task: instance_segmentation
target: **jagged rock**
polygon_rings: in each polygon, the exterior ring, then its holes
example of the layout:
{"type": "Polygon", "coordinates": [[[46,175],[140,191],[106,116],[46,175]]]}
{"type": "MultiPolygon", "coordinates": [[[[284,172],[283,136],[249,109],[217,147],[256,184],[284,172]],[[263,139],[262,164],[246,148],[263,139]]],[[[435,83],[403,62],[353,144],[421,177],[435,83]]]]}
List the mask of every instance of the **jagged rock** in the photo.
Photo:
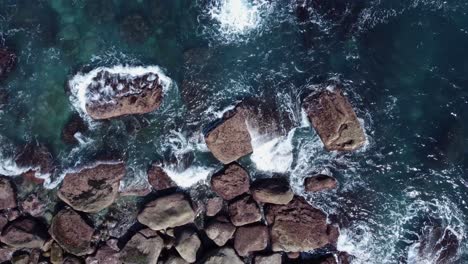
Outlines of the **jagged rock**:
{"type": "Polygon", "coordinates": [[[140,263],[156,264],[158,260],[160,254],[164,246],[163,239],[153,232],[140,231],[133,236],[127,243],[121,252],[121,262],[128,264],[142,264],[140,263]]]}
{"type": "Polygon", "coordinates": [[[61,137],[64,142],[68,144],[75,144],[79,143],[75,136],[76,133],[83,133],[87,131],[88,130],[88,126],[87,125],[84,121],[79,115],[80,114],[73,114],[69,119],[65,125],[62,130],[61,137]]]}
{"type": "Polygon", "coordinates": [[[212,176],[211,181],[211,186],[214,192],[221,196],[224,200],[230,200],[240,195],[249,191],[250,183],[250,179],[248,174],[246,170],[236,163],[232,163],[227,165],[224,169],[212,176]]]}
{"type": "Polygon", "coordinates": [[[288,205],[268,205],[266,208],[268,222],[271,226],[271,233],[272,247],[273,251],[296,252],[302,252],[309,251],[323,247],[329,244],[335,245],[339,234],[336,228],[327,224],[327,217],[325,213],[320,210],[313,207],[306,202],[304,198],[300,197],[295,197],[288,205]]]}
{"type": "Polygon", "coordinates": [[[94,255],[87,258],[86,259],[86,263],[89,264],[119,264],[121,263],[120,258],[120,253],[114,249],[107,245],[103,245],[105,246],[100,247],[94,255]]]}
{"type": "Polygon", "coordinates": [[[172,188],[177,187],[177,186],[167,174],[161,167],[155,164],[153,164],[150,168],[147,173],[148,177],[148,180],[153,189],[158,191],[172,188]]]}
{"type": "Polygon", "coordinates": [[[209,222],[205,229],[205,231],[207,235],[210,239],[214,241],[215,244],[221,247],[225,245],[233,236],[236,230],[236,227],[230,223],[227,219],[223,219],[219,218],[220,219],[216,219],[209,222]]]}
{"type": "Polygon", "coordinates": [[[211,217],[216,215],[217,214],[222,210],[224,201],[223,200],[222,198],[218,197],[214,197],[207,200],[206,211],[206,215],[211,217]]]}
{"type": "Polygon", "coordinates": [[[49,151],[47,147],[41,144],[29,143],[23,147],[23,148],[15,158],[15,161],[18,166],[24,168],[29,168],[36,173],[44,174],[48,174],[52,173],[55,169],[54,159],[52,155],[49,151]]]}
{"type": "Polygon", "coordinates": [[[269,178],[265,179],[260,179],[255,181],[252,185],[251,192],[253,197],[256,201],[261,203],[280,204],[288,204],[292,200],[294,195],[287,180],[282,178],[269,178]]]}
{"type": "Polygon", "coordinates": [[[19,218],[8,224],[4,229],[0,238],[0,241],[3,243],[16,248],[41,248],[44,244],[47,238],[47,234],[43,225],[34,218],[19,218]]]}
{"type": "Polygon", "coordinates": [[[244,257],[254,252],[264,250],[268,245],[269,240],[269,236],[268,227],[261,225],[253,225],[255,226],[243,227],[239,227],[236,232],[234,242],[234,247],[239,255],[244,257]]]}
{"type": "Polygon", "coordinates": [[[172,256],[168,258],[164,264],[187,264],[189,263],[182,258],[177,256],[172,256]]]}
{"type": "Polygon", "coordinates": [[[78,256],[86,255],[92,252],[91,243],[94,231],[94,228],[87,224],[85,220],[77,213],[70,209],[62,209],[53,219],[49,231],[50,234],[53,238],[65,251],[78,256]]]}
{"type": "Polygon", "coordinates": [[[337,181],[334,177],[326,175],[320,174],[315,176],[306,178],[304,182],[304,187],[307,192],[318,192],[327,190],[334,189],[337,187],[337,181]]]}
{"type": "Polygon", "coordinates": [[[246,196],[234,202],[229,205],[229,213],[231,222],[236,226],[242,226],[248,224],[257,222],[261,220],[262,216],[259,208],[255,201],[249,196],[246,196]]]}
{"type": "Polygon", "coordinates": [[[331,151],[335,150],[340,151],[351,151],[359,148],[364,145],[366,139],[363,128],[361,126],[352,106],[343,94],[340,89],[336,88],[331,89],[327,89],[319,93],[310,95],[304,100],[304,107],[309,119],[323,142],[327,150],[331,151]]]}
{"type": "Polygon", "coordinates": [[[417,259],[409,260],[421,263],[430,262],[435,264],[454,263],[457,259],[457,257],[460,245],[460,240],[454,232],[448,228],[444,228],[440,226],[434,227],[428,227],[423,230],[420,240],[416,245],[415,250],[416,248],[417,259]]]}
{"type": "Polygon", "coordinates": [[[255,259],[254,264],[281,264],[282,262],[282,258],[281,254],[277,253],[274,254],[266,256],[256,256],[255,259]]]}
{"type": "Polygon", "coordinates": [[[126,74],[116,74],[103,70],[94,77],[92,82],[87,88],[87,94],[93,96],[89,96],[85,106],[88,114],[94,119],[107,119],[125,115],[140,114],[151,112],[158,108],[161,104],[163,97],[163,89],[159,80],[159,76],[155,73],[149,73],[139,76],[130,76],[126,74]]]}
{"type": "Polygon", "coordinates": [[[14,208],[17,206],[16,199],[16,194],[14,190],[10,181],[6,178],[4,178],[0,176],[0,210],[11,209],[9,208],[14,208]]]}
{"type": "Polygon", "coordinates": [[[185,230],[179,235],[178,236],[176,242],[175,247],[177,251],[183,259],[190,263],[192,263],[196,261],[197,253],[201,245],[201,241],[196,232],[185,230]]]}
{"type": "Polygon", "coordinates": [[[12,52],[4,48],[0,48],[0,79],[2,79],[6,77],[6,75],[12,71],[16,65],[17,58],[15,54],[12,52]]]}
{"type": "Polygon", "coordinates": [[[138,216],[138,221],[143,224],[154,230],[162,230],[179,226],[194,222],[195,214],[188,200],[181,194],[172,194],[172,195],[161,197],[145,205],[144,209],[138,216]]]}
{"type": "Polygon", "coordinates": [[[93,167],[81,169],[77,172],[66,173],[61,186],[57,193],[58,197],[68,204],[76,210],[86,212],[97,212],[111,205],[117,197],[118,195],[120,181],[124,176],[126,172],[124,163],[115,163],[111,164],[99,164],[93,167]]]}
{"type": "Polygon", "coordinates": [[[235,252],[232,248],[226,247],[219,249],[215,251],[205,260],[204,264],[242,264],[244,263],[235,252]]]}
{"type": "Polygon", "coordinates": [[[54,264],[62,264],[63,260],[63,251],[61,247],[56,243],[52,243],[50,250],[50,261],[54,264]]]}

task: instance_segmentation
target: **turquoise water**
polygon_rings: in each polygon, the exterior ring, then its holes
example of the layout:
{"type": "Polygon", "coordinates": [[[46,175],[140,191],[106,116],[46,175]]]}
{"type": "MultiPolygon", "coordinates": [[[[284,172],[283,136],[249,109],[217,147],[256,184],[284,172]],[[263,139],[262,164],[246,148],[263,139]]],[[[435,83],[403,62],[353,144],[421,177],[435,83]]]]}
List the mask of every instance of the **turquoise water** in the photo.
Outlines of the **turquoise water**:
{"type": "MultiPolygon", "coordinates": [[[[50,149],[59,168],[49,183],[50,188],[58,184],[63,171],[95,160],[102,155],[123,158],[131,169],[123,185],[137,185],[142,182],[146,168],[153,161],[165,162],[180,177],[187,177],[188,183],[221,167],[204,148],[201,131],[219,116],[220,112],[247,97],[263,98],[271,108],[287,115],[296,129],[291,134],[291,142],[283,139],[286,148],[291,144],[292,163],[286,170],[299,193],[303,177],[323,169],[336,175],[340,183],[339,191],[307,197],[333,216],[343,225],[340,246],[357,256],[359,263],[410,263],[408,256],[422,229],[433,224],[451,228],[462,239],[458,263],[468,262],[466,241],[468,210],[467,145],[468,62],[464,52],[468,44],[468,4],[463,1],[412,0],[348,1],[274,1],[210,1],[206,0],[138,1],[113,0],[91,1],[2,0],[0,4],[0,46],[10,47],[18,56],[18,66],[0,86],[8,95],[8,101],[0,108],[0,128],[1,156],[4,168],[18,148],[29,142],[39,142],[50,149]],[[67,83],[77,72],[85,72],[99,66],[121,65],[155,65],[162,67],[175,84],[169,91],[161,109],[146,115],[89,123],[90,129],[80,137],[80,144],[70,145],[62,141],[62,128],[77,111],[70,100],[67,83]],[[325,82],[340,82],[364,123],[369,142],[364,149],[355,153],[342,155],[326,152],[312,128],[304,126],[299,100],[325,82]],[[241,13],[227,12],[220,3],[243,3],[241,13]],[[308,2],[309,8],[299,9],[296,2],[308,2]]],[[[241,161],[254,175],[269,174],[278,169],[263,163],[266,173],[258,169],[258,165],[248,157],[241,161]]]]}

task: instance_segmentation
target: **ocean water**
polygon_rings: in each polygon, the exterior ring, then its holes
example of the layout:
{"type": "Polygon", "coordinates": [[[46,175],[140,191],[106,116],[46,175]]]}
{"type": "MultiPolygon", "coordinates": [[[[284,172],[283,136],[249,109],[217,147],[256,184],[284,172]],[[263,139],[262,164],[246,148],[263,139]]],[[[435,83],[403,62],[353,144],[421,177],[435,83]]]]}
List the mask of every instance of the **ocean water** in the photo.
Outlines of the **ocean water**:
{"type": "Polygon", "coordinates": [[[10,47],[18,56],[18,67],[0,85],[0,90],[9,96],[0,109],[0,174],[15,175],[22,171],[12,160],[18,148],[32,142],[47,145],[59,167],[53,175],[46,175],[45,188],[56,188],[66,170],[92,162],[103,155],[125,159],[130,171],[122,184],[122,189],[145,184],[146,168],[154,161],[160,162],[172,178],[183,188],[202,182],[221,166],[211,155],[203,141],[202,131],[226,111],[245,98],[260,98],[266,101],[271,109],[289,116],[288,132],[281,136],[254,135],[254,154],[241,160],[254,177],[278,173],[287,174],[297,193],[306,195],[310,202],[324,210],[342,226],[338,248],[357,256],[356,263],[433,263],[428,259],[415,257],[418,240],[426,227],[433,226],[451,230],[461,242],[454,263],[468,263],[468,126],[468,60],[464,52],[468,44],[468,2],[460,0],[334,0],[326,1],[304,0],[69,0],[0,0],[0,46],[10,47]],[[79,97],[70,81],[80,82],[89,72],[99,67],[118,67],[133,70],[159,69],[167,78],[166,96],[161,108],[152,113],[99,122],[90,120],[80,107],[79,97]],[[306,119],[300,105],[301,98],[326,83],[341,83],[365,129],[368,141],[365,147],[357,152],[343,154],[327,152],[306,119]],[[332,173],[339,181],[338,191],[313,195],[304,194],[301,187],[304,178],[317,172],[332,173]],[[73,115],[80,115],[88,126],[88,131],[75,135],[80,143],[73,145],[64,143],[61,137],[62,129],[73,115]]]}

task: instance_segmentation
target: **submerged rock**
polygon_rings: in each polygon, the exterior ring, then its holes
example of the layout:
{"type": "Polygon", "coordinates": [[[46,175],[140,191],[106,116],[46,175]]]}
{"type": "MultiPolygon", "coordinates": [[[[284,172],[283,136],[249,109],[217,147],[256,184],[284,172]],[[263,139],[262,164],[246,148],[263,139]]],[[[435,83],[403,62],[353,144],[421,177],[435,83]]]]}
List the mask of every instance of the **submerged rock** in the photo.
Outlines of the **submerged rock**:
{"type": "Polygon", "coordinates": [[[82,118],[77,114],[73,114],[67,122],[64,127],[63,127],[61,136],[63,141],[68,144],[75,144],[79,143],[77,139],[75,138],[75,134],[79,133],[83,133],[87,131],[88,129],[87,125],[86,124],[82,118]]]}
{"type": "Polygon", "coordinates": [[[90,254],[92,250],[91,244],[94,228],[87,224],[85,220],[77,213],[70,209],[64,209],[57,214],[53,219],[49,231],[50,234],[59,245],[66,251],[72,254],[79,256],[90,254]]]}
{"type": "Polygon", "coordinates": [[[226,247],[217,250],[211,253],[209,257],[205,260],[204,264],[242,264],[244,263],[232,248],[226,247]]]}
{"type": "Polygon", "coordinates": [[[158,234],[154,232],[149,232],[144,230],[137,233],[127,242],[125,246],[122,250],[120,254],[120,259],[122,263],[131,264],[139,264],[143,263],[152,264],[156,264],[158,260],[160,254],[164,246],[164,241],[158,234]]]}
{"type": "Polygon", "coordinates": [[[47,238],[47,234],[46,230],[42,224],[37,220],[33,218],[22,218],[13,221],[5,227],[0,238],[0,241],[3,243],[16,248],[41,248],[44,244],[47,238]]]}
{"type": "Polygon", "coordinates": [[[221,247],[225,245],[233,236],[237,228],[233,225],[226,219],[218,218],[220,219],[213,220],[209,222],[205,229],[205,231],[208,237],[217,245],[221,247]]]}
{"type": "Polygon", "coordinates": [[[10,209],[11,208],[15,208],[17,205],[16,198],[16,194],[14,190],[10,181],[6,178],[4,178],[0,176],[0,210],[10,209]]]}
{"type": "Polygon", "coordinates": [[[294,195],[287,180],[282,178],[267,178],[265,179],[259,179],[254,182],[251,189],[252,196],[256,201],[261,203],[280,204],[288,204],[292,200],[294,195]]]}
{"type": "Polygon", "coordinates": [[[161,197],[145,205],[144,209],[138,216],[138,221],[143,224],[154,230],[163,230],[184,225],[189,223],[193,223],[195,218],[195,214],[188,200],[181,194],[172,194],[172,195],[161,197]]]}
{"type": "Polygon", "coordinates": [[[412,259],[412,261],[423,262],[429,261],[436,264],[451,263],[455,263],[460,245],[460,240],[454,232],[448,228],[438,227],[430,227],[425,229],[421,237],[419,242],[416,247],[417,251],[417,259],[412,259]]]}
{"type": "Polygon", "coordinates": [[[98,164],[93,167],[81,169],[80,171],[76,172],[67,173],[64,178],[61,186],[57,193],[58,197],[68,204],[76,210],[86,212],[97,212],[111,205],[117,197],[118,195],[120,181],[124,176],[126,172],[124,163],[113,163],[109,164],[98,164]]]}
{"type": "Polygon", "coordinates": [[[120,29],[120,33],[123,38],[129,42],[140,43],[145,41],[150,35],[151,29],[144,17],[138,14],[132,14],[127,16],[122,19],[118,19],[121,21],[120,29]]]}
{"type": "Polygon", "coordinates": [[[177,187],[176,183],[173,182],[173,181],[167,174],[159,165],[153,164],[150,168],[147,173],[148,176],[148,180],[153,189],[158,191],[177,187]]]}
{"type": "Polygon", "coordinates": [[[336,88],[325,90],[316,94],[309,95],[304,101],[304,107],[310,121],[324,144],[326,149],[330,151],[336,150],[339,151],[350,151],[355,150],[364,145],[366,138],[362,127],[351,105],[340,89],[336,88]]]}
{"type": "Polygon", "coordinates": [[[325,213],[320,210],[313,207],[306,202],[304,198],[300,197],[295,197],[288,205],[268,205],[266,209],[267,213],[267,220],[271,228],[272,251],[297,252],[302,252],[309,251],[323,247],[329,244],[336,244],[338,233],[335,227],[327,224],[327,217],[325,213]]]}
{"type": "Polygon", "coordinates": [[[17,58],[15,54],[7,49],[3,48],[0,48],[0,79],[2,79],[6,77],[6,75],[12,71],[16,65],[17,58]]]}
{"type": "Polygon", "coordinates": [[[52,155],[48,149],[45,145],[33,143],[29,143],[23,147],[23,148],[15,158],[15,161],[18,166],[24,168],[29,168],[36,173],[45,174],[51,174],[55,169],[54,159],[52,155]]]}
{"type": "Polygon", "coordinates": [[[262,216],[259,208],[255,201],[250,196],[246,196],[236,201],[232,202],[229,206],[229,213],[231,222],[236,226],[241,226],[257,222],[261,220],[262,216]]]}
{"type": "Polygon", "coordinates": [[[108,71],[104,70],[97,73],[92,82],[87,88],[87,93],[86,112],[94,119],[107,119],[125,115],[142,114],[154,111],[161,105],[163,97],[163,88],[160,82],[159,77],[156,73],[148,73],[138,76],[133,76],[126,74],[111,73],[108,71]]]}
{"type": "Polygon", "coordinates": [[[230,200],[236,197],[249,191],[250,183],[250,179],[247,171],[238,164],[236,163],[232,163],[228,165],[221,171],[212,176],[211,181],[211,186],[214,192],[215,192],[225,200],[230,200]]]}
{"type": "Polygon", "coordinates": [[[304,182],[304,187],[307,192],[318,192],[327,190],[334,189],[337,187],[337,180],[333,177],[328,175],[320,174],[315,176],[306,178],[304,182]]]}
{"type": "Polygon", "coordinates": [[[265,249],[268,245],[269,241],[269,234],[267,226],[259,225],[253,225],[255,226],[242,227],[238,228],[235,235],[234,246],[237,252],[241,256],[247,256],[252,253],[257,251],[261,251],[265,249]]]}

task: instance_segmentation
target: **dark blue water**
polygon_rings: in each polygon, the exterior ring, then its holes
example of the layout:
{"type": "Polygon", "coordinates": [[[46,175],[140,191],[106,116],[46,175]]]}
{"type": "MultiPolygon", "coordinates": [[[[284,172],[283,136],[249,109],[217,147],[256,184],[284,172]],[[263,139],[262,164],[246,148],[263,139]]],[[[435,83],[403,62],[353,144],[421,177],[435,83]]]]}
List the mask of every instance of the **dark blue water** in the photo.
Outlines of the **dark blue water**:
{"type": "Polygon", "coordinates": [[[438,225],[453,231],[461,240],[457,263],[468,262],[466,239],[468,220],[468,60],[464,54],[468,43],[468,5],[465,1],[409,0],[260,1],[158,0],[123,1],[119,0],[86,1],[34,0],[0,0],[0,46],[7,46],[18,54],[18,67],[0,85],[0,89],[8,94],[8,100],[0,109],[1,174],[15,174],[18,170],[11,160],[19,146],[37,141],[50,149],[60,169],[45,183],[48,188],[56,187],[64,170],[95,160],[104,152],[124,159],[131,170],[122,187],[143,184],[146,168],[153,161],[163,162],[179,183],[188,186],[221,167],[206,150],[201,132],[227,108],[244,99],[254,97],[267,101],[271,108],[287,115],[294,128],[287,137],[279,138],[277,152],[259,149],[253,154],[266,159],[245,158],[241,161],[255,175],[277,172],[289,174],[297,192],[302,193],[300,185],[305,176],[321,171],[332,172],[338,179],[341,187],[335,192],[307,197],[333,216],[343,225],[339,247],[357,256],[357,263],[432,263],[413,259],[414,245],[425,226],[438,225]],[[62,129],[70,118],[78,113],[66,84],[77,74],[98,67],[116,65],[158,65],[174,82],[160,110],[141,116],[120,118],[106,122],[89,122],[90,129],[81,135],[79,144],[71,145],[62,141],[62,129]],[[341,83],[364,125],[369,142],[363,150],[345,155],[326,152],[314,131],[304,121],[300,105],[301,98],[324,83],[341,83]]]}

